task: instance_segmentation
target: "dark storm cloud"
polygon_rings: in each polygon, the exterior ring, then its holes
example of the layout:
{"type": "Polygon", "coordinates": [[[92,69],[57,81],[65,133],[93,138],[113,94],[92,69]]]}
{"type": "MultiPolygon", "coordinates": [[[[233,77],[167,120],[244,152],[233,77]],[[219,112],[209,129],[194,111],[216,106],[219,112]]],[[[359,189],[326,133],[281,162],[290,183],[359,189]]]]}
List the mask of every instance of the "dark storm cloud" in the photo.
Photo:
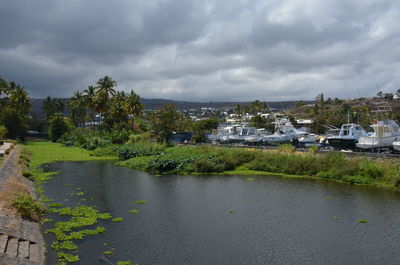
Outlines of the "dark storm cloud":
{"type": "Polygon", "coordinates": [[[9,80],[15,80],[28,88],[34,97],[55,96],[69,96],[76,90],[81,90],[107,74],[118,81],[120,89],[135,89],[144,97],[156,97],[190,100],[251,100],[257,98],[265,100],[296,99],[300,98],[309,99],[322,92],[330,96],[352,97],[359,96],[358,91],[364,96],[371,96],[381,89],[385,91],[394,91],[399,87],[400,75],[400,29],[398,22],[400,2],[387,0],[376,1],[370,0],[310,0],[262,1],[156,0],[152,1],[126,0],[111,1],[99,0],[48,0],[32,1],[4,0],[0,9],[0,75],[9,80]]]}

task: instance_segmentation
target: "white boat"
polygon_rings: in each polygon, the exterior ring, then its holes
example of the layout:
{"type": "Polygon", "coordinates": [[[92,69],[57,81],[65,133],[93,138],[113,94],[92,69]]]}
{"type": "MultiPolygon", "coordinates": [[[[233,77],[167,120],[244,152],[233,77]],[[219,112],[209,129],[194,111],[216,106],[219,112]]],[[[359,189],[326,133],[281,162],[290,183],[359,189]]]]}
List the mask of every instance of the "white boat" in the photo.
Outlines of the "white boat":
{"type": "Polygon", "coordinates": [[[319,136],[315,134],[307,133],[298,138],[299,143],[305,145],[310,144],[314,144],[318,142],[319,138],[319,136]]]}
{"type": "Polygon", "coordinates": [[[396,138],[400,136],[400,127],[398,123],[393,120],[387,119],[385,120],[381,120],[370,126],[374,131],[373,133],[363,137],[360,137],[356,147],[365,150],[371,149],[392,148],[393,144],[396,138]]]}
{"type": "Polygon", "coordinates": [[[328,136],[327,138],[328,144],[334,148],[334,149],[339,150],[345,149],[345,150],[349,149],[353,150],[356,146],[356,143],[358,143],[360,137],[364,137],[368,135],[360,125],[352,123],[342,124],[339,134],[335,136],[328,136]]]}
{"type": "Polygon", "coordinates": [[[400,137],[397,137],[393,143],[393,148],[394,152],[400,152],[400,137]]]}
{"type": "Polygon", "coordinates": [[[275,126],[274,134],[268,135],[263,138],[263,141],[267,142],[269,144],[277,144],[285,142],[291,142],[294,138],[298,138],[306,134],[306,132],[297,130],[291,123],[289,119],[285,118],[281,118],[279,119],[278,119],[274,122],[275,126]]]}
{"type": "Polygon", "coordinates": [[[245,139],[245,144],[250,145],[257,145],[262,143],[263,139],[267,134],[268,136],[268,131],[265,129],[256,129],[256,131],[254,134],[246,136],[245,139]]]}

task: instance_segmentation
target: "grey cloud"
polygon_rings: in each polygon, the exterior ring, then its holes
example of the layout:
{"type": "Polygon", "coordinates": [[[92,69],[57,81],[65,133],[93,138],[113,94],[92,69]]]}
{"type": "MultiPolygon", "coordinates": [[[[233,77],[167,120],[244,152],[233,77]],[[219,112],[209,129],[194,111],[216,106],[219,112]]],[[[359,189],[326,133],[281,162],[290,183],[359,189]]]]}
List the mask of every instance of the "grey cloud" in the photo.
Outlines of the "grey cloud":
{"type": "Polygon", "coordinates": [[[150,1],[128,0],[109,1],[103,0],[70,1],[52,0],[26,1],[4,0],[0,12],[0,75],[9,80],[15,80],[28,88],[34,97],[55,96],[70,96],[74,92],[96,82],[101,76],[108,74],[118,81],[119,88],[127,90],[134,88],[144,97],[159,97],[186,100],[250,100],[258,98],[263,100],[310,99],[322,91],[329,96],[357,97],[359,90],[363,96],[375,95],[378,89],[393,91],[399,87],[400,31],[397,21],[400,16],[400,3],[388,0],[377,1],[369,0],[314,0],[262,1],[160,0],[150,1]]]}

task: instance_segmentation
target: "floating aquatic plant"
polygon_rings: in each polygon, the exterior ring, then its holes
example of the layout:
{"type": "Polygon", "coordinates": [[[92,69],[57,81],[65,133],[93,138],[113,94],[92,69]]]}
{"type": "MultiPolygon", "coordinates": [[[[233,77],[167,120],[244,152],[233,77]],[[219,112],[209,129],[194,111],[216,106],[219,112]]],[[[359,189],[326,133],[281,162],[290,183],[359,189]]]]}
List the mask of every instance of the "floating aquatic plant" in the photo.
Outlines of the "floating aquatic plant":
{"type": "Polygon", "coordinates": [[[113,247],[112,249],[108,251],[104,251],[103,254],[104,255],[112,255],[113,254],[115,249],[113,247]]]}
{"type": "Polygon", "coordinates": [[[358,223],[367,223],[369,222],[365,219],[359,219],[358,223]]]}
{"type": "Polygon", "coordinates": [[[113,218],[112,221],[113,222],[119,222],[123,221],[123,218],[121,217],[115,217],[117,218],[113,218]]]}
{"type": "Polygon", "coordinates": [[[63,205],[60,203],[52,203],[47,205],[49,207],[60,207],[63,205]]]}
{"type": "Polygon", "coordinates": [[[139,213],[139,211],[134,209],[133,209],[129,211],[130,213],[134,214],[139,213]]]}
{"type": "Polygon", "coordinates": [[[119,261],[115,264],[120,265],[132,265],[132,262],[130,261],[119,261]]]}
{"type": "Polygon", "coordinates": [[[57,255],[60,262],[78,262],[80,260],[79,257],[80,256],[69,254],[71,253],[57,252],[57,255]]]}
{"type": "Polygon", "coordinates": [[[141,204],[145,204],[146,202],[146,200],[138,200],[134,203],[141,204]]]}

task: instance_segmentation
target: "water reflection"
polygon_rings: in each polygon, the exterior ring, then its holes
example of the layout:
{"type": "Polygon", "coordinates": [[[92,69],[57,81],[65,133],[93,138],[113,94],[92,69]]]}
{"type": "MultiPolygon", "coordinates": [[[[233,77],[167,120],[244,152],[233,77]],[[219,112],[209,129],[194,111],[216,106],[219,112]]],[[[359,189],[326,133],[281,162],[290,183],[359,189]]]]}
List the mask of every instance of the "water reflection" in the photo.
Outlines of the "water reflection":
{"type": "MultiPolygon", "coordinates": [[[[62,177],[56,178],[46,185],[47,196],[66,205],[73,205],[79,202],[90,205],[96,205],[99,210],[109,212],[114,216],[125,218],[121,223],[102,222],[107,229],[106,233],[88,238],[78,243],[81,260],[80,265],[100,264],[103,251],[115,248],[115,253],[109,260],[131,260],[135,264],[228,264],[399,264],[400,230],[399,194],[394,192],[331,182],[299,179],[285,179],[278,177],[254,177],[254,181],[247,181],[245,176],[165,176],[159,177],[135,170],[114,166],[108,162],[93,161],[89,162],[65,162],[53,164],[48,167],[49,171],[59,170],[62,177]],[[78,188],[85,192],[86,202],[79,196],[71,196],[78,188]],[[148,200],[144,205],[135,204],[135,200],[148,200]],[[360,218],[368,219],[368,224],[358,224],[360,218]],[[140,210],[138,214],[128,213],[132,209],[140,210]]],[[[48,264],[55,264],[53,254],[49,253],[48,264]]]]}

